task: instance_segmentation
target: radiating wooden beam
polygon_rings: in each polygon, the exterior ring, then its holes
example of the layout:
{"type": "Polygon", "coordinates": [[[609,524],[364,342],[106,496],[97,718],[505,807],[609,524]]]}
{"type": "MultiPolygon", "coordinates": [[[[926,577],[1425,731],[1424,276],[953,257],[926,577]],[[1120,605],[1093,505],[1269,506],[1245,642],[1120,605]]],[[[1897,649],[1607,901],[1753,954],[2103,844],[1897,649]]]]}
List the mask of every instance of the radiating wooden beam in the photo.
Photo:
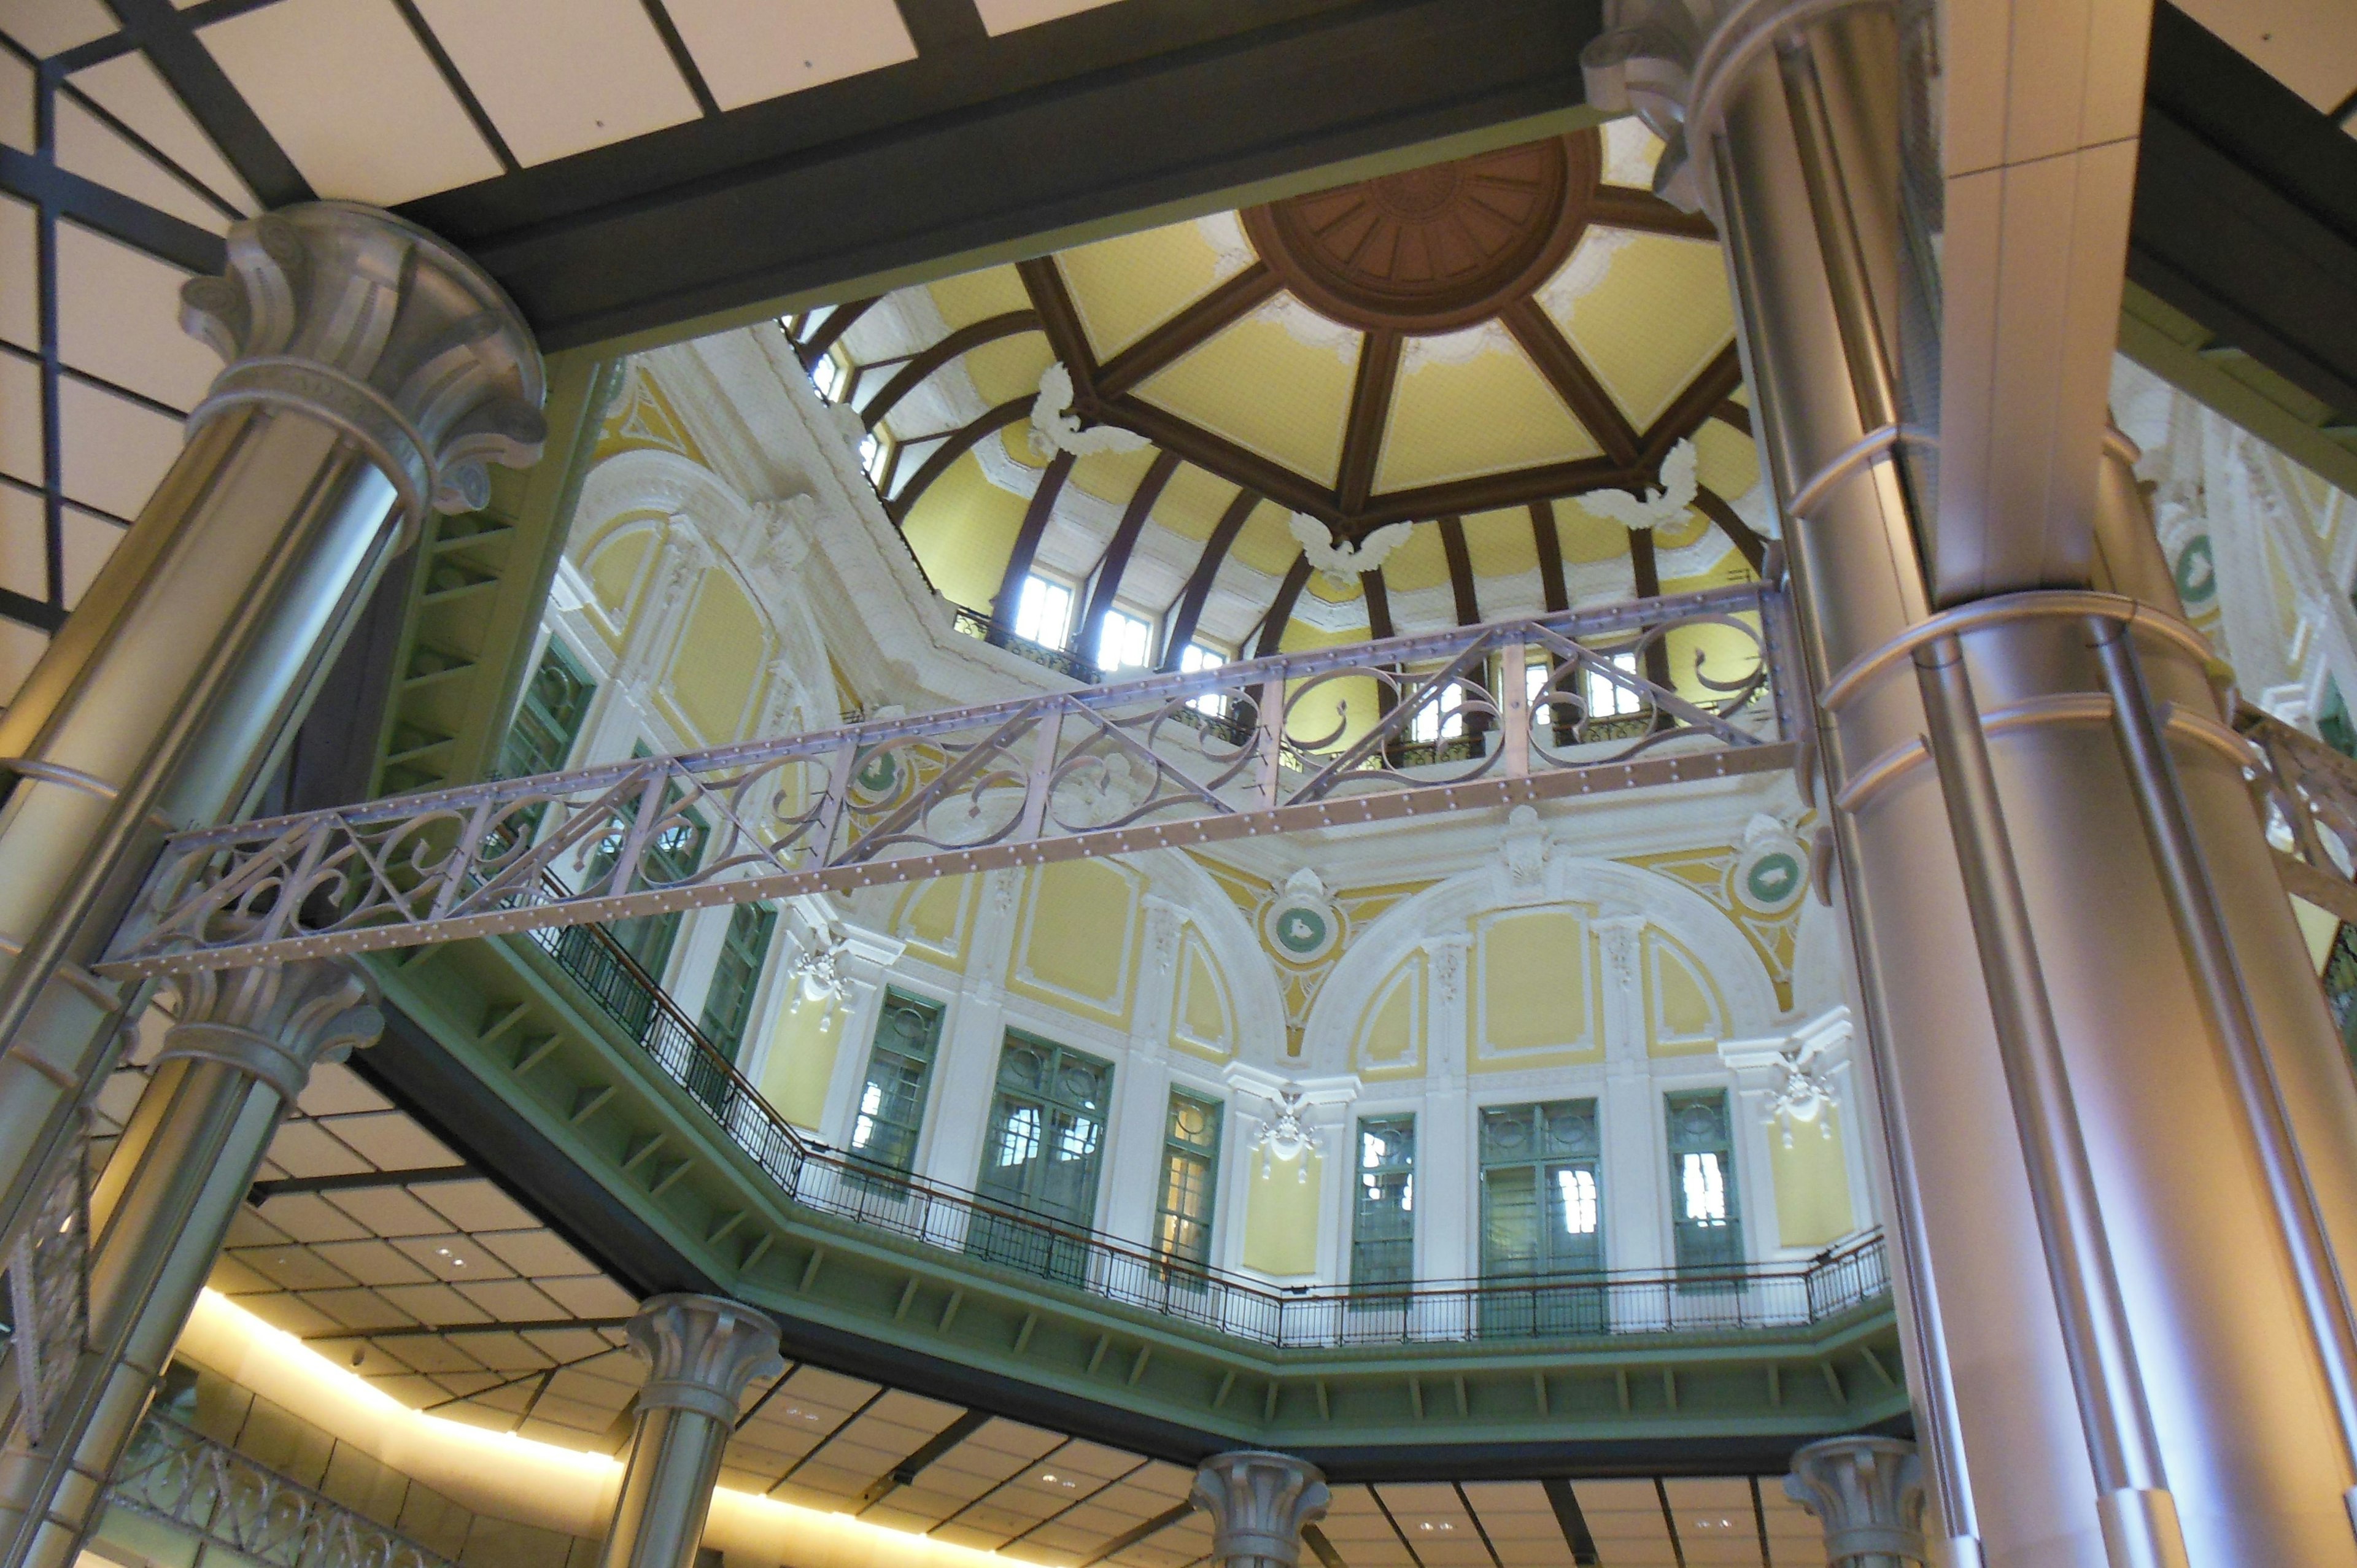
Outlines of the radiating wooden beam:
{"type": "Polygon", "coordinates": [[[1535,300],[1526,295],[1500,312],[1500,319],[1567,407],[1617,465],[1633,468],[1639,462],[1640,445],[1637,432],[1588,366],[1535,300]]]}
{"type": "Polygon", "coordinates": [[[859,409],[865,425],[872,431],[891,409],[931,375],[958,357],[989,342],[1041,328],[1038,312],[1027,309],[1001,313],[959,328],[907,360],[876,396],[859,409]]]}
{"type": "Polygon", "coordinates": [[[1375,495],[1352,522],[1353,538],[1390,522],[1448,514],[1467,515],[1582,493],[1603,487],[1624,487],[1638,482],[1639,477],[1606,456],[1548,465],[1375,495]]]}
{"type": "Polygon", "coordinates": [[[796,351],[805,369],[814,365],[856,322],[878,302],[880,295],[837,305],[808,337],[796,344],[796,351]]]}
{"type": "Polygon", "coordinates": [[[1028,504],[1002,576],[1002,584],[990,609],[994,627],[1002,633],[1013,628],[1022,585],[1035,560],[1037,548],[1059,496],[1076,460],[1072,454],[1060,450],[1051,457],[1028,504]]]}
{"type": "Polygon", "coordinates": [[[1277,593],[1262,622],[1254,657],[1265,657],[1279,652],[1282,637],[1312,568],[1305,554],[1297,557],[1282,581],[1277,593]]]}
{"type": "Polygon", "coordinates": [[[1536,500],[1529,505],[1545,608],[1551,613],[1569,609],[1567,584],[1553,504],[1547,500],[1536,500]]]}
{"type": "Polygon", "coordinates": [[[1459,625],[1477,625],[1482,620],[1466,533],[1460,518],[1449,514],[1439,519],[1437,524],[1450,575],[1456,617],[1459,625]]]}
{"type": "Polygon", "coordinates": [[[1255,490],[1242,489],[1217,522],[1201,553],[1170,618],[1159,668],[1164,671],[1175,671],[1186,645],[1193,639],[1204,607],[1220,569],[1242,529],[1263,499],[1255,490]]]}
{"type": "Polygon", "coordinates": [[[1136,542],[1152,510],[1182,460],[1175,454],[1158,449],[1131,498],[1095,574],[1096,584],[1081,624],[1079,646],[1092,661],[1105,616],[1113,609],[1119,587],[1136,542]]]}
{"type": "Polygon", "coordinates": [[[1093,387],[1099,397],[1114,397],[1137,385],[1236,321],[1280,291],[1281,282],[1265,263],[1256,261],[1107,360],[1097,371],[1093,387]]]}
{"type": "Polygon", "coordinates": [[[1397,635],[1389,603],[1387,590],[1381,567],[1359,574],[1368,613],[1371,637],[1375,639],[1384,639],[1397,635]]]}
{"type": "Polygon", "coordinates": [[[1094,400],[1096,365],[1086,334],[1061,274],[1052,258],[1041,257],[1017,263],[1017,274],[1057,357],[1071,375],[1076,400],[1094,400]]]}
{"type": "Polygon", "coordinates": [[[1737,347],[1731,340],[1642,435],[1639,467],[1642,473],[1652,474],[1675,443],[1691,435],[1743,381],[1737,347]]]}
{"type": "Polygon", "coordinates": [[[1190,462],[1290,509],[1317,518],[1331,526],[1341,522],[1333,492],[1299,474],[1132,394],[1103,401],[1099,414],[1105,421],[1138,434],[1190,462]]]}
{"type": "Polygon", "coordinates": [[[1336,493],[1339,509],[1348,516],[1364,509],[1371,494],[1401,360],[1404,338],[1396,329],[1376,328],[1364,334],[1340,461],[1336,493]]]}
{"type": "Polygon", "coordinates": [[[1629,188],[1601,186],[1589,197],[1586,207],[1589,223],[1662,234],[1714,241],[1719,236],[1710,219],[1700,213],[1687,213],[1649,192],[1629,188]]]}
{"type": "Polygon", "coordinates": [[[991,409],[949,436],[926,459],[903,490],[886,501],[886,510],[897,526],[902,523],[923,492],[979,441],[1028,414],[1033,399],[1019,396],[991,409]]]}
{"type": "Polygon", "coordinates": [[[1764,575],[1766,542],[1749,527],[1725,499],[1707,487],[1697,487],[1695,505],[1720,529],[1749,565],[1755,575],[1764,575]]]}
{"type": "Polygon", "coordinates": [[[1721,401],[1712,411],[1711,417],[1717,419],[1748,436],[1753,435],[1753,425],[1750,409],[1728,398],[1721,401]]]}

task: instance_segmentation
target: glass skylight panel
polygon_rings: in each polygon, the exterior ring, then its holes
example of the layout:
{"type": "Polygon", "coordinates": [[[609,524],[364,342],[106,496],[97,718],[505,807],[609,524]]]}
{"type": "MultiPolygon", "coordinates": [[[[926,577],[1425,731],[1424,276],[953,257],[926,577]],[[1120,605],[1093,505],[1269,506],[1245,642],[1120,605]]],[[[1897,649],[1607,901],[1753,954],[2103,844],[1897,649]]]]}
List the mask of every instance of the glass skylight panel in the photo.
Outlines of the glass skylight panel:
{"type": "Polygon", "coordinates": [[[1016,636],[1037,645],[1060,650],[1066,647],[1070,638],[1074,599],[1072,589],[1035,575],[1027,575],[1019,597],[1014,628],[1016,636]]]}
{"type": "Polygon", "coordinates": [[[831,353],[822,356],[811,365],[810,374],[814,387],[823,401],[831,403],[838,401],[848,381],[848,369],[831,353]]]}
{"type": "Polygon", "coordinates": [[[1151,662],[1152,628],[1149,622],[1114,608],[1107,612],[1099,634],[1094,661],[1100,672],[1146,669],[1151,662]]]}

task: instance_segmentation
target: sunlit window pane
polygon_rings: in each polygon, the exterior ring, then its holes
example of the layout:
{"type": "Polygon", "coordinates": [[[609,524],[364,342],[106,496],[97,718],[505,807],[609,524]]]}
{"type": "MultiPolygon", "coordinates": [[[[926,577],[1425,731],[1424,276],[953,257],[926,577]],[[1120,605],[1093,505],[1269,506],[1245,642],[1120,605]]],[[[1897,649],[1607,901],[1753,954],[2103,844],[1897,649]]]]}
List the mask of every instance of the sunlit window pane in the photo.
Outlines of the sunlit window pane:
{"type": "MultiPolygon", "coordinates": [[[[1639,693],[1590,667],[1584,671],[1585,693],[1590,714],[1598,718],[1639,714],[1644,706],[1639,693]]],[[[1632,650],[1609,654],[1607,658],[1613,669],[1633,679],[1638,677],[1637,654],[1632,650]]]]}
{"type": "Polygon", "coordinates": [[[1016,636],[1043,647],[1064,649],[1071,636],[1073,604],[1073,592],[1063,585],[1035,575],[1027,575],[1019,596],[1014,629],[1016,636]]]}
{"type": "Polygon", "coordinates": [[[1152,627],[1147,621],[1115,609],[1107,612],[1100,631],[1094,661],[1101,672],[1147,668],[1151,656],[1152,627]]]}
{"type": "Polygon", "coordinates": [[[1687,1153],[1683,1159],[1683,1187],[1685,1219],[1690,1221],[1722,1226],[1727,1220],[1726,1187],[1718,1155],[1714,1153],[1687,1153]]]}

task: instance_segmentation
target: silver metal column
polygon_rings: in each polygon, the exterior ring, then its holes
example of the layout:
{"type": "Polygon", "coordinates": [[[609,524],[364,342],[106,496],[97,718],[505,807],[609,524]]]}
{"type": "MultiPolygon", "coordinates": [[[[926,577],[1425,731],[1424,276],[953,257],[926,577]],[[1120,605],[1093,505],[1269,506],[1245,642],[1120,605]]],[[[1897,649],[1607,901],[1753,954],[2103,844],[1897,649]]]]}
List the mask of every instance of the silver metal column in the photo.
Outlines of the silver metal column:
{"type": "Polygon", "coordinates": [[[131,988],[95,979],[85,968],[114,929],[162,836],[236,812],[269,775],[387,560],[415,536],[427,509],[461,511],[489,499],[485,462],[530,465],[544,440],[542,363],[529,331],[495,284],[430,234],[374,209],[328,201],[236,224],[228,237],[229,275],[191,281],[183,290],[183,325],[231,361],[191,418],[186,448],[0,720],[0,1251],[14,1240],[85,1091],[105,1069],[116,1024],[135,999],[131,988]]]}
{"type": "Polygon", "coordinates": [[[1786,1495],[1823,1521],[1829,1568],[1896,1568],[1926,1563],[1926,1545],[1921,1527],[1925,1502],[1921,1465],[1914,1444],[1889,1438],[1853,1435],[1817,1442],[1796,1452],[1782,1486],[1786,1495]]]}
{"type": "Polygon", "coordinates": [[[1216,1455],[1200,1463],[1189,1500],[1211,1517],[1214,1535],[1211,1560],[1217,1568],[1297,1568],[1302,1554],[1302,1530],[1324,1517],[1331,1497],[1320,1470],[1286,1454],[1241,1449],[1216,1455]]]}
{"type": "Polygon", "coordinates": [[[320,960],[175,976],[176,1015],[131,1121],[92,1193],[88,1336],[72,1378],[48,1419],[34,1424],[19,1402],[0,1455],[0,1563],[9,1568],[62,1568],[74,1561],[108,1477],[133,1433],[280,1122],[317,1064],[374,1041],[383,1023],[361,972],[343,961],[320,960]]]}
{"type": "Polygon", "coordinates": [[[630,1344],[650,1365],[650,1377],[638,1397],[635,1432],[615,1515],[599,1559],[600,1568],[691,1568],[697,1552],[719,1466],[745,1391],[757,1380],[775,1378],[783,1369],[777,1325],[765,1313],[725,1298],[676,1293],[648,1299],[629,1326],[630,1344]]]}
{"type": "MultiPolygon", "coordinates": [[[[1901,211],[1902,35],[1890,0],[1767,0],[1693,6],[1621,0],[1590,59],[1592,102],[1635,108],[1674,142],[1663,174],[1710,207],[1724,237],[1765,456],[1784,510],[1798,619],[1823,709],[1822,757],[1898,1189],[1910,1375],[1944,1556],[1995,1564],[2357,1563],[2345,1496],[2357,1477],[2357,1358],[2344,1262],[2357,1252],[2357,1096],[2241,781],[2242,748],[2222,721],[2201,641],[2178,618],[2120,443],[2105,455],[2075,530],[1964,497],[1952,463],[1932,520],[1925,476],[1903,464],[1901,365],[1919,382],[1928,313],[1910,295],[1901,211]],[[1925,551],[1963,561],[1977,527],[1982,562],[2044,561],[2028,579],[1943,589],[1925,551]]],[[[1986,77],[1944,85],[1982,105],[2037,89],[1986,77]]]]}

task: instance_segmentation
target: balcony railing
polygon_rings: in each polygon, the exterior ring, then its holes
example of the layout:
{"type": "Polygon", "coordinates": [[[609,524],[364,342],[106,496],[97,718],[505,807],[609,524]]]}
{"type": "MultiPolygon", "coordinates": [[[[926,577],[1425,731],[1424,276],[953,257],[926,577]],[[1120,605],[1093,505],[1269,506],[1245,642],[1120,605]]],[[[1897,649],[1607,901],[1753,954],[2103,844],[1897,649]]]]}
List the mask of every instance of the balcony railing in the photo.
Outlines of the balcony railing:
{"type": "Polygon", "coordinates": [[[138,1428],[105,1493],[109,1505],[186,1533],[240,1559],[274,1568],[451,1568],[447,1560],[399,1532],[277,1474],[243,1454],[163,1415],[151,1413],[138,1428]]]}
{"type": "MultiPolygon", "coordinates": [[[[1724,1270],[1600,1273],[1360,1287],[1282,1288],[1171,1258],[974,1194],[899,1172],[803,1138],[780,1116],[603,927],[581,926],[526,932],[789,1198],[807,1208],[926,1246],[1256,1343],[1291,1349],[1419,1343],[1504,1342],[1637,1334],[1701,1334],[1807,1326],[1887,1296],[1889,1284],[1883,1238],[1872,1232],[1804,1263],[1751,1264],[1724,1270]]],[[[569,897],[560,884],[548,896],[569,897]]]]}

